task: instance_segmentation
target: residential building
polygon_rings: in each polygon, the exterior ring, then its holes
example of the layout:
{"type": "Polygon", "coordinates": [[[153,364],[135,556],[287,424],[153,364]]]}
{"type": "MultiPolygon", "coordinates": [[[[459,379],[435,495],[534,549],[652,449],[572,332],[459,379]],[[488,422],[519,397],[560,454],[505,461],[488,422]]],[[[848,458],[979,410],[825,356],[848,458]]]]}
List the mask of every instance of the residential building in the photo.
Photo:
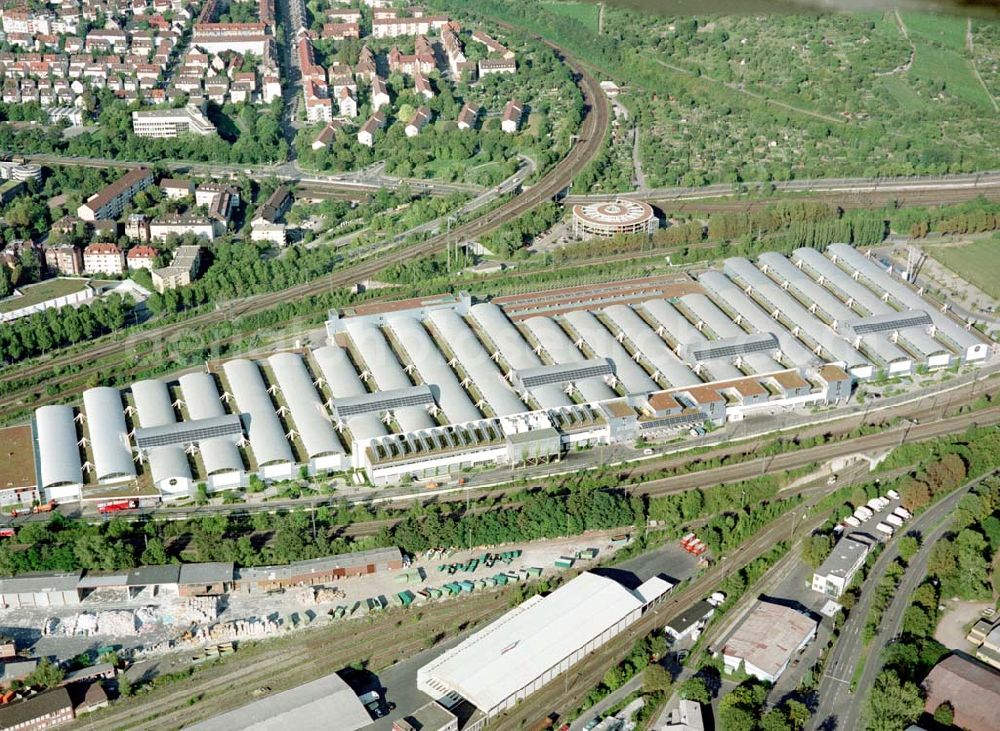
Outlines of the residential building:
{"type": "Polygon", "coordinates": [[[1000,705],[1000,672],[959,654],[952,654],[945,658],[932,669],[922,684],[925,694],[924,711],[932,715],[942,704],[948,703],[953,710],[952,726],[967,731],[996,731],[998,709],[1000,705]]]}
{"type": "Polygon", "coordinates": [[[293,201],[291,190],[288,185],[279,185],[268,197],[262,205],[257,209],[253,222],[266,222],[273,223],[279,221],[282,216],[287,212],[293,201]]]}
{"type": "Polygon", "coordinates": [[[178,178],[163,178],[160,182],[160,190],[162,190],[164,195],[171,199],[184,198],[194,195],[194,180],[185,180],[178,178]]]}
{"type": "Polygon", "coordinates": [[[457,127],[461,130],[466,130],[474,128],[476,126],[480,111],[480,109],[477,105],[470,103],[466,103],[460,111],[457,121],[457,127]]]}
{"type": "Polygon", "coordinates": [[[787,667],[793,656],[815,637],[818,622],[791,608],[770,602],[759,601],[724,644],[722,650],[725,667],[730,672],[734,672],[742,666],[748,674],[770,683],[775,683],[787,667]]]}
{"type": "Polygon", "coordinates": [[[478,63],[478,75],[482,77],[492,74],[515,74],[517,69],[516,62],[514,59],[481,59],[478,63]]]}
{"type": "Polygon", "coordinates": [[[435,93],[428,78],[422,72],[415,72],[413,76],[414,84],[414,90],[428,100],[434,98],[435,93]]]}
{"type": "Polygon", "coordinates": [[[85,248],[83,254],[83,263],[84,271],[88,274],[97,274],[120,275],[124,273],[126,269],[125,255],[117,245],[112,243],[94,243],[85,248]]]}
{"type": "Polygon", "coordinates": [[[439,31],[449,23],[447,16],[420,16],[422,17],[388,18],[376,18],[372,20],[372,35],[376,38],[382,38],[404,36],[426,35],[432,31],[439,31]]]}
{"type": "Polygon", "coordinates": [[[512,59],[515,57],[514,53],[498,41],[486,33],[480,30],[472,31],[471,36],[472,40],[486,46],[490,54],[496,54],[505,59],[512,59]]]}
{"type": "Polygon", "coordinates": [[[182,245],[177,248],[170,265],[159,269],[154,269],[151,274],[154,287],[161,294],[167,289],[173,289],[190,284],[196,276],[200,260],[201,247],[194,245],[182,245]]]}
{"type": "Polygon", "coordinates": [[[153,219],[150,224],[150,238],[154,241],[165,241],[172,235],[178,235],[193,234],[198,237],[211,241],[215,239],[217,234],[217,229],[211,218],[186,215],[165,215],[153,219]]]}
{"type": "Polygon", "coordinates": [[[382,107],[390,104],[391,100],[385,82],[381,77],[375,76],[371,80],[370,99],[373,112],[378,112],[382,107]]]}
{"type": "Polygon", "coordinates": [[[188,104],[182,108],[159,109],[146,111],[137,111],[132,113],[133,131],[137,136],[162,139],[173,138],[185,134],[195,134],[204,136],[216,133],[215,127],[199,107],[193,104],[188,104]]]}
{"type": "Polygon", "coordinates": [[[350,89],[346,87],[342,87],[339,92],[338,101],[339,114],[343,117],[352,119],[357,116],[357,103],[350,89]]]}
{"type": "Polygon", "coordinates": [[[385,116],[380,112],[375,112],[362,126],[357,135],[358,142],[369,147],[373,146],[376,132],[384,126],[385,122],[385,116]]]}
{"type": "Polygon", "coordinates": [[[676,641],[692,635],[701,630],[714,613],[716,607],[707,600],[701,600],[670,620],[664,630],[676,641]]]}
{"type": "Polygon", "coordinates": [[[431,119],[431,111],[428,107],[424,106],[416,110],[412,119],[407,124],[404,130],[406,137],[412,137],[418,135],[431,119]]]}
{"type": "Polygon", "coordinates": [[[156,249],[147,245],[141,245],[130,248],[126,256],[127,264],[129,271],[135,271],[141,269],[145,269],[151,272],[154,267],[158,253],[156,249]]]}
{"type": "Polygon", "coordinates": [[[65,687],[61,687],[44,691],[30,698],[0,706],[0,728],[22,731],[38,731],[57,727],[71,722],[75,717],[73,705],[69,692],[65,687]]]}
{"type": "Polygon", "coordinates": [[[83,273],[83,263],[81,251],[78,247],[70,244],[65,244],[47,248],[45,255],[46,266],[50,271],[54,271],[60,274],[70,276],[78,276],[83,273]]]}
{"type": "Polygon", "coordinates": [[[153,175],[151,169],[144,167],[138,167],[126,173],[119,179],[88,199],[85,203],[78,208],[77,215],[81,220],[93,222],[102,219],[111,219],[116,218],[123,212],[125,207],[137,193],[143,190],[153,183],[153,175]]]}
{"type": "Polygon", "coordinates": [[[313,150],[327,149],[335,137],[338,130],[343,126],[342,123],[336,120],[332,120],[323,128],[314,140],[311,146],[313,150]]]}
{"type": "Polygon", "coordinates": [[[513,100],[509,100],[505,106],[502,115],[501,128],[504,133],[516,133],[520,127],[523,111],[520,102],[513,100]]]}
{"type": "Polygon", "coordinates": [[[150,239],[149,227],[149,223],[145,214],[134,213],[128,216],[125,228],[125,232],[128,237],[143,243],[148,243],[150,239]]]}
{"type": "Polygon", "coordinates": [[[251,240],[256,242],[267,241],[282,247],[287,244],[287,225],[279,222],[255,221],[251,225],[251,240]]]}

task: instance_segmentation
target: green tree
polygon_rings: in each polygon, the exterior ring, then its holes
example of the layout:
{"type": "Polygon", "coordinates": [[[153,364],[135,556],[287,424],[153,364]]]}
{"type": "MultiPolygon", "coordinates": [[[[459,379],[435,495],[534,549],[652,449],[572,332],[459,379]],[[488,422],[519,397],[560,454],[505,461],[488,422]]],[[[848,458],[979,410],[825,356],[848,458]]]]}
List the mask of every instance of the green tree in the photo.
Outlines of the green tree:
{"type": "Polygon", "coordinates": [[[814,569],[820,566],[830,553],[834,544],[834,540],[832,535],[823,533],[810,536],[804,543],[803,548],[803,559],[814,569]]]}
{"type": "Polygon", "coordinates": [[[933,715],[934,720],[939,724],[945,727],[949,727],[953,725],[954,721],[954,710],[952,706],[949,702],[944,702],[937,707],[934,712],[933,715]]]}
{"type": "Polygon", "coordinates": [[[5,266],[0,265],[0,298],[9,296],[13,290],[10,273],[9,269],[5,266]]]}
{"type": "Polygon", "coordinates": [[[123,697],[129,697],[133,695],[134,691],[134,687],[132,682],[126,673],[123,672],[118,675],[118,688],[119,694],[123,697]]]}
{"type": "Polygon", "coordinates": [[[647,666],[644,671],[643,684],[646,691],[652,693],[659,692],[666,693],[669,689],[671,685],[671,678],[669,673],[661,664],[654,663],[647,666]]]}
{"type": "Polygon", "coordinates": [[[918,687],[910,681],[903,682],[893,670],[883,670],[878,675],[869,695],[865,711],[868,731],[901,731],[916,720],[922,713],[924,704],[918,687]]]}
{"type": "Polygon", "coordinates": [[[143,565],[162,565],[168,563],[168,557],[163,542],[158,538],[151,538],[148,541],[145,549],[141,555],[140,559],[143,565]]]}
{"type": "Polygon", "coordinates": [[[37,687],[52,688],[58,686],[65,676],[64,670],[46,658],[40,661],[34,670],[25,679],[24,684],[30,687],[37,687]]]}
{"type": "Polygon", "coordinates": [[[777,707],[766,712],[760,721],[760,731],[792,731],[792,727],[784,712],[777,707]]]}
{"type": "Polygon", "coordinates": [[[711,701],[711,697],[708,689],[703,679],[699,677],[693,677],[686,680],[679,686],[678,691],[681,698],[699,703],[703,705],[708,705],[711,701]]]}
{"type": "Polygon", "coordinates": [[[920,547],[919,541],[913,535],[905,535],[899,539],[898,547],[898,551],[901,558],[908,563],[918,551],[920,547]]]}

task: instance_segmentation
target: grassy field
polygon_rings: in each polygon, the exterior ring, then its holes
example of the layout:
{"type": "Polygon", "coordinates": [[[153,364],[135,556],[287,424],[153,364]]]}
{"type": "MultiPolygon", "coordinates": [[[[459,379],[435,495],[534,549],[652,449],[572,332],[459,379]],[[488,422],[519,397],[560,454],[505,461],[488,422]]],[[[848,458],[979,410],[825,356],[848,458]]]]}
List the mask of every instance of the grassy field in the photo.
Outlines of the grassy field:
{"type": "Polygon", "coordinates": [[[913,66],[907,75],[917,82],[944,82],[946,93],[981,108],[985,111],[992,111],[992,105],[983,87],[974,75],[970,60],[960,52],[947,49],[915,38],[916,52],[913,66]]]}
{"type": "Polygon", "coordinates": [[[545,9],[551,12],[570,18],[579,22],[596,34],[598,28],[599,8],[597,4],[585,2],[542,2],[545,9]]]}
{"type": "Polygon", "coordinates": [[[26,287],[22,291],[24,296],[8,298],[0,302],[0,312],[8,312],[80,291],[87,284],[89,280],[71,279],[55,279],[26,287]]]}
{"type": "Polygon", "coordinates": [[[934,41],[952,50],[959,51],[965,48],[966,42],[965,38],[966,34],[967,21],[964,17],[947,15],[941,15],[922,13],[902,13],[901,16],[912,41],[918,44],[922,38],[934,41]]]}
{"type": "Polygon", "coordinates": [[[956,246],[943,246],[927,247],[926,251],[935,259],[994,298],[1000,298],[1000,240],[995,239],[983,239],[956,246]]]}

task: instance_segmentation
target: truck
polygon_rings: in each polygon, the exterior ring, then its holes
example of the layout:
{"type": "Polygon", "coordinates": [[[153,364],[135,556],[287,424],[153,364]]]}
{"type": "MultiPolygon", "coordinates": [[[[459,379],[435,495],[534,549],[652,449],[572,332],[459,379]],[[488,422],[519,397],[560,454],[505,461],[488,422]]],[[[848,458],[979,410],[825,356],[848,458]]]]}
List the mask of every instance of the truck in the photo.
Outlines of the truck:
{"type": "Polygon", "coordinates": [[[37,505],[33,507],[32,512],[36,514],[52,512],[57,506],[57,502],[54,500],[50,500],[49,502],[37,505]]]}
{"type": "Polygon", "coordinates": [[[16,508],[10,511],[10,517],[14,518],[18,517],[22,517],[31,514],[32,512],[31,508],[16,508]]]}
{"type": "Polygon", "coordinates": [[[125,499],[127,500],[106,501],[98,504],[98,511],[102,514],[107,514],[127,510],[136,509],[138,506],[138,501],[134,499],[125,499]]]}
{"type": "Polygon", "coordinates": [[[896,528],[903,526],[903,520],[898,516],[894,514],[891,514],[885,517],[884,522],[896,528]]]}
{"type": "Polygon", "coordinates": [[[876,530],[881,533],[885,535],[887,538],[892,536],[894,532],[893,528],[889,525],[885,523],[881,522],[876,525],[876,530]]]}
{"type": "Polygon", "coordinates": [[[912,517],[909,511],[902,507],[897,507],[893,512],[893,514],[898,516],[904,520],[907,520],[912,517]]]}
{"type": "Polygon", "coordinates": [[[854,528],[861,527],[861,521],[852,515],[844,519],[844,523],[854,528]]]}
{"type": "Polygon", "coordinates": [[[15,529],[11,527],[0,527],[0,538],[13,538],[15,535],[15,529]]]}
{"type": "Polygon", "coordinates": [[[870,520],[873,516],[873,512],[865,506],[863,506],[856,509],[854,513],[854,517],[863,522],[870,520]]]}
{"type": "Polygon", "coordinates": [[[899,500],[900,496],[898,492],[894,490],[891,489],[887,491],[887,495],[890,499],[895,500],[899,500]]]}

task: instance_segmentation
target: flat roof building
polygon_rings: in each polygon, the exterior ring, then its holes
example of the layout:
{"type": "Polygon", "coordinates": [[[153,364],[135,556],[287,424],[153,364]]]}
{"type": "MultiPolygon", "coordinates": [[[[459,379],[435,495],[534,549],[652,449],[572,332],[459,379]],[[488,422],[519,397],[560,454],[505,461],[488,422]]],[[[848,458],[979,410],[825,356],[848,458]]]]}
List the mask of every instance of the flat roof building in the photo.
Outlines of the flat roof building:
{"type": "Polygon", "coordinates": [[[770,602],[760,601],[724,644],[722,651],[726,670],[735,671],[742,665],[747,673],[764,681],[774,683],[786,669],[793,656],[815,637],[818,623],[809,617],[791,608],[770,602]]]}
{"type": "Polygon", "coordinates": [[[549,595],[532,597],[454,648],[433,660],[418,671],[418,688],[448,708],[465,699],[489,717],[508,709],[564,672],[584,657],[625,630],[672,587],[669,583],[657,578],[652,579],[633,591],[612,579],[588,572],[584,572],[549,595]]]}
{"type": "Polygon", "coordinates": [[[869,542],[858,540],[853,533],[841,538],[821,566],[817,568],[812,577],[812,590],[826,595],[836,599],[842,595],[849,585],[854,576],[864,563],[871,546],[869,542]]]}
{"type": "Polygon", "coordinates": [[[198,106],[189,103],[185,107],[138,111],[132,112],[132,120],[133,132],[136,136],[163,139],[173,138],[186,134],[205,136],[216,133],[216,128],[198,106]]]}
{"type": "Polygon", "coordinates": [[[92,222],[103,219],[113,219],[118,217],[136,194],[154,183],[153,172],[147,167],[138,167],[123,174],[119,179],[91,197],[77,209],[77,216],[82,220],[92,222]]]}

